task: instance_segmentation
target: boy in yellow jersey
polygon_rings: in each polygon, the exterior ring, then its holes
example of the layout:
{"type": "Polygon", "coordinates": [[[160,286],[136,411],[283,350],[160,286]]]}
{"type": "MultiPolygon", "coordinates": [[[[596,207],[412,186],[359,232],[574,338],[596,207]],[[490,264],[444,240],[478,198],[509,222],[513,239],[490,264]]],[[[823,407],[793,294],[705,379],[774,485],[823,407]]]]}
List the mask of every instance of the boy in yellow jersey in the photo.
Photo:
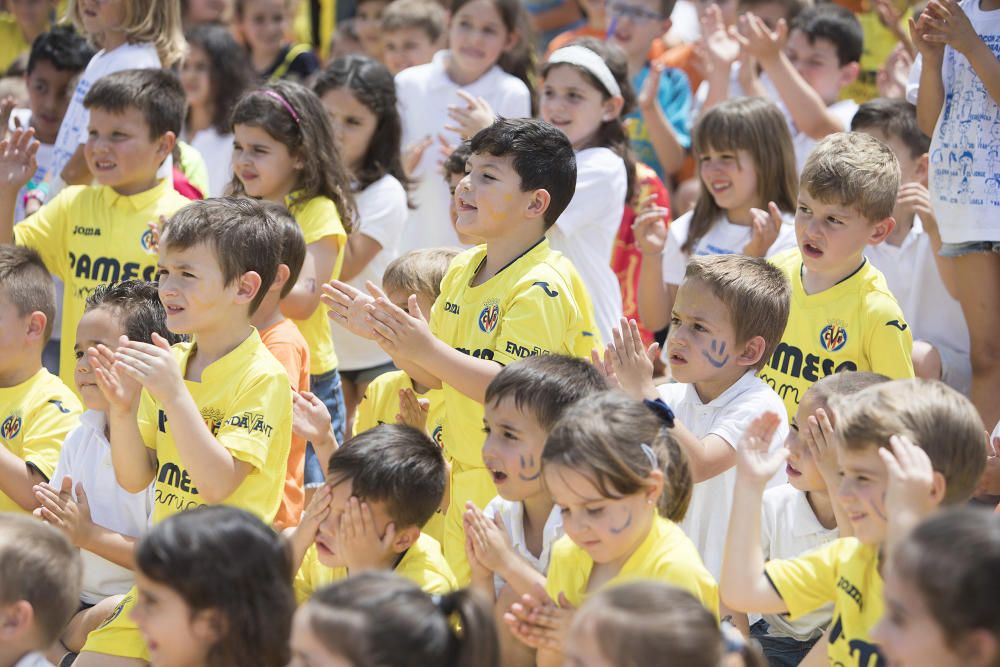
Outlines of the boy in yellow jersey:
{"type": "MultiPolygon", "coordinates": [[[[291,390],[285,369],[266,348],[249,320],[267,293],[277,273],[283,236],[278,223],[253,199],[219,198],[190,203],[166,222],[159,245],[159,293],[171,332],[189,334],[194,341],[173,346],[154,333],[152,345],[123,338],[114,354],[105,345],[87,350],[100,388],[108,400],[112,460],[119,483],[127,491],[136,492],[155,480],[152,520],[154,524],[178,512],[206,504],[228,504],[246,509],[270,524],[282,499],[291,435],[291,390]]],[[[139,665],[148,660],[148,651],[129,613],[135,602],[134,588],[103,626],[90,634],[76,665],[139,665]]]]}
{"type": "Polygon", "coordinates": [[[330,457],[326,484],[317,495],[300,524],[290,536],[295,564],[301,563],[294,581],[297,600],[304,601],[318,588],[362,571],[377,569],[390,570],[417,583],[425,592],[440,594],[456,589],[457,583],[437,541],[421,532],[421,527],[438,508],[445,489],[447,471],[441,450],[425,434],[406,425],[383,424],[364,432],[348,441],[330,457]]]}
{"type": "Polygon", "coordinates": [[[571,145],[562,132],[544,122],[528,119],[500,119],[471,139],[466,176],[456,188],[457,229],[485,243],[457,256],[441,284],[441,294],[431,310],[429,324],[411,296],[408,312],[395,306],[371,285],[375,302],[340,282],[326,287],[333,320],[379,342],[399,367],[405,367],[413,379],[444,390],[445,413],[444,448],[452,463],[451,494],[446,520],[443,550],[462,584],[470,580],[462,521],[466,501],[483,508],[495,494],[495,487],[481,457],[483,404],[486,388],[501,366],[531,355],[557,353],[586,357],[598,342],[590,304],[580,304],[574,296],[576,279],[568,261],[550,248],[545,235],[572,198],[576,183],[576,167],[571,145]]]}
{"type": "Polygon", "coordinates": [[[789,419],[793,418],[804,392],[818,379],[842,370],[872,371],[896,379],[913,377],[911,333],[900,308],[882,275],[865,257],[865,247],[883,242],[894,229],[893,211],[899,187],[900,169],[893,151],[873,137],[859,133],[836,133],[819,142],[802,171],[795,224],[798,247],[773,257],[770,261],[783,271],[791,283],[791,309],[783,337],[759,376],[783,398],[789,419]]]}
{"type": "Polygon", "coordinates": [[[67,187],[40,210],[13,228],[13,219],[18,192],[35,173],[35,154],[39,143],[33,140],[33,131],[15,131],[4,154],[0,158],[0,243],[14,242],[37,250],[51,273],[65,282],[60,357],[60,376],[67,385],[73,386],[75,332],[89,294],[97,285],[129,279],[154,280],[156,271],[156,256],[149,224],[175,212],[189,201],[173,189],[171,179],[157,179],[156,172],[173,148],[182,124],[185,105],[185,95],[176,77],[168,71],[147,69],[122,71],[100,79],[87,93],[83,104],[90,111],[89,136],[83,152],[97,185],[67,187]]]}
{"type": "Polygon", "coordinates": [[[77,425],[82,409],[75,395],[59,378],[52,375],[42,366],[42,352],[51,333],[55,309],[55,293],[52,280],[40,256],[31,249],[0,245],[0,512],[29,512],[39,505],[32,490],[33,485],[48,481],[56,466],[64,438],[77,425]]]}
{"type": "Polygon", "coordinates": [[[984,469],[983,424],[970,400],[938,381],[911,379],[881,383],[835,401],[838,436],[837,454],[841,477],[838,497],[848,515],[854,537],[843,537],[795,559],[763,561],[760,537],[761,500],[766,482],[783,464],[788,450],[768,451],[769,436],[778,420],[774,414],[764,415],[750,426],[741,449],[720,588],[723,601],[731,608],[760,613],[788,613],[791,620],[831,602],[835,606],[827,639],[830,664],[848,667],[887,667],[888,663],[871,638],[871,631],[883,613],[883,557],[918,520],[938,507],[966,503],[984,469]]]}

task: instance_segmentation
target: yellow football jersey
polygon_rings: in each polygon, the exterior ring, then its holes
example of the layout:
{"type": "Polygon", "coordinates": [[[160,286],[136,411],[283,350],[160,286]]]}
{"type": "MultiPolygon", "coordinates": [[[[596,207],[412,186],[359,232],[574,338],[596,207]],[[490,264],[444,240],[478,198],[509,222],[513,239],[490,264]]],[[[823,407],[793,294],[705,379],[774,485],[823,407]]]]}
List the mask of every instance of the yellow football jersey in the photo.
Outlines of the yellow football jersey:
{"type": "MultiPolygon", "coordinates": [[[[400,409],[399,392],[404,389],[413,389],[413,383],[405,371],[393,371],[380,375],[368,384],[364,395],[356,410],[352,435],[356,435],[383,423],[394,424],[400,409]]],[[[443,391],[432,389],[423,394],[417,394],[418,398],[427,399],[430,403],[427,420],[427,434],[439,443],[441,427],[440,423],[443,418],[443,391]]]]}

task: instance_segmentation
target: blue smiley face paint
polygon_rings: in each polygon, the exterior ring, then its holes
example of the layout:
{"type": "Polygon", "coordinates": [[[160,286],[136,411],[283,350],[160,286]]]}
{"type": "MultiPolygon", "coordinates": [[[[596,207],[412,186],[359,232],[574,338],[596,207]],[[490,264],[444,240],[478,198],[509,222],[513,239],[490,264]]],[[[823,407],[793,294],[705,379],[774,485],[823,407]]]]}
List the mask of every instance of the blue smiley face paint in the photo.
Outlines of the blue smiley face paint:
{"type": "Polygon", "coordinates": [[[529,456],[526,462],[525,455],[519,456],[521,470],[519,473],[519,478],[524,481],[533,481],[538,479],[541,475],[541,471],[536,464],[534,455],[529,455],[529,456]]]}
{"type": "Polygon", "coordinates": [[[714,368],[721,368],[730,360],[730,355],[726,353],[726,343],[712,339],[710,343],[710,352],[703,349],[702,354],[714,368]]]}

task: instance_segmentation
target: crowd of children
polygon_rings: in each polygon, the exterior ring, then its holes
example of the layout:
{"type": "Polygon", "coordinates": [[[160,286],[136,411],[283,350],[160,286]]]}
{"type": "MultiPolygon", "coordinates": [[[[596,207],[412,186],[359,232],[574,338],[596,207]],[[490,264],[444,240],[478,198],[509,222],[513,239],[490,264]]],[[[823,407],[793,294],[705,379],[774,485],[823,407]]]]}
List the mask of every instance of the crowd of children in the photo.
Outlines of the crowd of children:
{"type": "Polygon", "coordinates": [[[1000,657],[1000,346],[991,332],[1000,324],[1000,0],[608,0],[0,0],[0,500],[0,667],[426,667],[810,666],[999,667],[1000,657]]]}

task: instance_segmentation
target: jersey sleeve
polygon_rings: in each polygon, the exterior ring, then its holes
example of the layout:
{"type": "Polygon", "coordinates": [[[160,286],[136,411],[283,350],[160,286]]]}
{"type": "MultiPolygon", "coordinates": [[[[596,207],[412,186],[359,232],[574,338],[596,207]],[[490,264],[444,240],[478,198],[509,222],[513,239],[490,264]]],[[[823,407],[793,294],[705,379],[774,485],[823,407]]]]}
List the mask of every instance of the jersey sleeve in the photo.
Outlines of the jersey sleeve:
{"type": "Polygon", "coordinates": [[[375,413],[375,402],[372,397],[370,384],[369,387],[356,408],[355,416],[352,427],[352,436],[362,433],[375,427],[378,423],[377,415],[375,413]]]}
{"type": "Polygon", "coordinates": [[[34,468],[48,479],[51,479],[58,463],[63,443],[68,435],[79,423],[80,410],[74,405],[53,398],[42,403],[32,416],[31,421],[25,420],[25,433],[23,437],[23,456],[25,463],[34,468]]]}
{"type": "Polygon", "coordinates": [[[14,227],[14,236],[16,244],[32,248],[38,252],[50,273],[65,281],[70,270],[66,242],[66,226],[71,224],[69,206],[77,189],[68,187],[36,212],[14,227]]]}
{"type": "Polygon", "coordinates": [[[840,541],[835,541],[797,558],[785,560],[771,560],[765,564],[765,571],[773,586],[787,606],[790,618],[794,619],[835,600],[837,577],[837,558],[840,548],[840,541]]]}
{"type": "Polygon", "coordinates": [[[867,347],[867,355],[870,361],[872,372],[884,374],[891,379],[903,379],[915,377],[912,362],[912,331],[906,322],[900,309],[893,303],[881,303],[869,315],[869,335],[867,347]]]}
{"type": "Polygon", "coordinates": [[[494,353],[494,360],[505,365],[529,356],[549,353],[560,349],[567,335],[571,335],[565,310],[568,306],[566,300],[572,297],[562,292],[568,288],[561,284],[557,286],[544,281],[535,281],[511,302],[506,311],[502,313],[494,353]]]}
{"type": "Polygon", "coordinates": [[[302,562],[293,579],[293,590],[297,602],[301,604],[308,600],[315,588],[312,578],[311,573],[318,564],[318,554],[314,543],[307,550],[302,562]]]}
{"type": "Polygon", "coordinates": [[[282,374],[263,374],[258,376],[234,398],[215,437],[221,445],[227,449],[235,459],[248,463],[258,470],[264,466],[274,436],[275,426],[283,420],[291,418],[291,389],[287,378],[282,374]]]}

